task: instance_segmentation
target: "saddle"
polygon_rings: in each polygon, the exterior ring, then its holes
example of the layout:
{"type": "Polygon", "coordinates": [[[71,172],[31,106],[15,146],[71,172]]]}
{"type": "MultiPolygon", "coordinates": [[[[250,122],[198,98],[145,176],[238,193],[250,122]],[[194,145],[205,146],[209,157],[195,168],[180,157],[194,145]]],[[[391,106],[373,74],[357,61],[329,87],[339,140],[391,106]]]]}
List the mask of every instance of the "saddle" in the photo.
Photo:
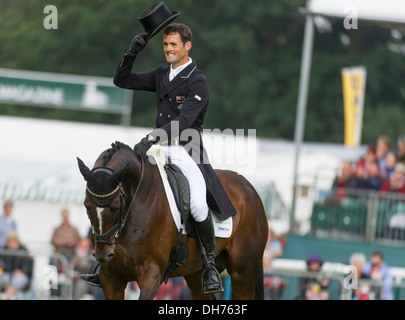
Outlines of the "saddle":
{"type": "MultiPolygon", "coordinates": [[[[190,205],[190,190],[188,181],[184,174],[181,171],[179,167],[171,163],[167,163],[164,167],[171,188],[181,217],[181,222],[187,230],[186,238],[182,243],[182,229],[180,229],[179,235],[176,243],[170,253],[169,262],[163,281],[167,283],[169,277],[172,272],[179,267],[186,261],[189,254],[189,250],[187,246],[189,237],[198,237],[195,225],[195,219],[191,216],[190,205]]],[[[202,243],[201,239],[199,239],[202,257],[206,268],[209,264],[205,249],[202,243]]],[[[215,272],[210,269],[203,269],[206,270],[202,273],[201,280],[201,285],[203,289],[206,272],[215,272]]],[[[220,273],[215,269],[218,279],[220,279],[220,273]]],[[[219,291],[223,291],[222,283],[220,283],[219,291]]],[[[203,291],[203,293],[209,293],[204,291],[203,291]]]]}
{"type": "Polygon", "coordinates": [[[164,167],[167,175],[168,181],[172,190],[178,210],[179,210],[181,219],[181,223],[185,226],[185,230],[188,236],[196,238],[197,234],[195,228],[194,219],[191,215],[190,206],[190,191],[189,184],[187,179],[178,166],[172,163],[167,163],[164,167]]]}
{"type": "MultiPolygon", "coordinates": [[[[188,181],[177,165],[170,163],[164,164],[164,166],[170,186],[172,190],[179,212],[180,212],[181,222],[185,227],[187,232],[186,238],[182,243],[182,229],[180,229],[179,235],[176,243],[170,253],[169,262],[163,281],[167,284],[168,279],[171,273],[185,262],[189,254],[189,250],[187,246],[189,238],[192,234],[187,230],[189,225],[193,225],[189,222],[192,218],[190,208],[190,190],[188,181]]],[[[196,233],[194,229],[194,237],[196,233]]]]}
{"type": "MultiPolygon", "coordinates": [[[[183,264],[184,264],[189,254],[187,246],[190,237],[197,238],[197,233],[195,225],[195,221],[191,214],[190,205],[190,189],[188,180],[179,167],[169,161],[165,154],[159,148],[153,147],[149,149],[147,154],[151,156],[155,164],[157,164],[165,189],[171,209],[173,217],[179,232],[177,241],[170,253],[169,262],[163,280],[166,284],[169,277],[172,272],[183,264]],[[171,192],[167,192],[169,188],[171,192]]],[[[232,217],[222,221],[218,218],[218,213],[210,208],[213,218],[215,229],[215,236],[222,238],[228,238],[232,231],[232,217]]]]}

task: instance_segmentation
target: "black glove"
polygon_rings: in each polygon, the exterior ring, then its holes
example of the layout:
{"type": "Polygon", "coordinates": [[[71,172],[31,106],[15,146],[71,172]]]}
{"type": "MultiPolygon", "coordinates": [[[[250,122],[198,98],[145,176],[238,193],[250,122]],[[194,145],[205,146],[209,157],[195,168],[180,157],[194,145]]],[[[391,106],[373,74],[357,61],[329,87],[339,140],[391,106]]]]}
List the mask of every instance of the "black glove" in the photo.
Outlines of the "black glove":
{"type": "Polygon", "coordinates": [[[136,55],[143,50],[147,43],[147,38],[149,34],[147,33],[143,33],[134,37],[131,42],[129,49],[126,51],[126,55],[136,56],[134,55],[136,55]]]}
{"type": "Polygon", "coordinates": [[[147,158],[146,153],[149,149],[155,142],[156,141],[148,141],[146,137],[143,137],[141,141],[134,146],[134,152],[138,157],[146,159],[147,158]]]}

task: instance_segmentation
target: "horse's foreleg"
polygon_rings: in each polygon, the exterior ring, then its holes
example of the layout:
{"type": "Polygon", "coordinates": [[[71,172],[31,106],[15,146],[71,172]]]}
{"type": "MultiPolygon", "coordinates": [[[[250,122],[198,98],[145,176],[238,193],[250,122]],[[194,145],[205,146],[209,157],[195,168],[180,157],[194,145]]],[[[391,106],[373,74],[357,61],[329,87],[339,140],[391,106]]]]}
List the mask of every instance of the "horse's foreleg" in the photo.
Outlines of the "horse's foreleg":
{"type": "Polygon", "coordinates": [[[153,300],[156,295],[162,280],[162,274],[157,266],[150,266],[145,269],[145,271],[138,281],[138,284],[140,289],[140,293],[139,300],[153,300]]]}
{"type": "Polygon", "coordinates": [[[107,300],[123,300],[125,297],[125,290],[127,283],[111,277],[102,269],[100,271],[100,280],[104,295],[107,300]]]}
{"type": "Polygon", "coordinates": [[[201,270],[192,274],[185,276],[184,277],[191,292],[192,298],[194,300],[214,300],[215,298],[214,294],[203,294],[202,291],[201,282],[201,278],[202,270],[201,270]]]}

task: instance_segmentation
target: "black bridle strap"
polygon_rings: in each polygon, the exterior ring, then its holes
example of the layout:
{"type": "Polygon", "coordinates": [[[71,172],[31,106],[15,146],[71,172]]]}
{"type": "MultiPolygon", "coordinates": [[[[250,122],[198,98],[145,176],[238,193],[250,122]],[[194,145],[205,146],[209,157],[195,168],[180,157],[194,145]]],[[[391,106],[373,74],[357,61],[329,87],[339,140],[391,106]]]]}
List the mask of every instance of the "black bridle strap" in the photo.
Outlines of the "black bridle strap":
{"type": "Polygon", "coordinates": [[[144,174],[144,160],[141,156],[141,175],[140,180],[135,191],[134,195],[128,208],[127,212],[123,218],[121,219],[121,223],[115,236],[115,239],[117,239],[121,232],[125,224],[126,220],[127,217],[129,213],[135,198],[140,188],[140,186],[143,180],[144,174]]]}
{"type": "Polygon", "coordinates": [[[109,245],[113,245],[115,244],[115,240],[119,237],[124,226],[129,212],[138,192],[144,176],[144,160],[145,159],[141,158],[141,177],[136,189],[133,197],[127,211],[125,215],[123,215],[124,209],[123,201],[122,197],[126,197],[124,193],[120,192],[120,201],[121,205],[120,210],[120,220],[112,227],[106,232],[102,234],[98,234],[94,229],[92,226],[93,234],[94,234],[96,239],[95,240],[96,243],[103,243],[109,245]],[[113,241],[108,241],[103,239],[111,235],[114,231],[117,231],[115,235],[115,239],[113,241]]]}
{"type": "Polygon", "coordinates": [[[108,241],[103,239],[107,237],[110,235],[119,228],[120,224],[120,222],[117,222],[115,225],[106,232],[102,234],[98,234],[93,227],[93,232],[95,236],[96,239],[95,240],[96,243],[102,243],[112,245],[114,244],[114,241],[108,241]]]}

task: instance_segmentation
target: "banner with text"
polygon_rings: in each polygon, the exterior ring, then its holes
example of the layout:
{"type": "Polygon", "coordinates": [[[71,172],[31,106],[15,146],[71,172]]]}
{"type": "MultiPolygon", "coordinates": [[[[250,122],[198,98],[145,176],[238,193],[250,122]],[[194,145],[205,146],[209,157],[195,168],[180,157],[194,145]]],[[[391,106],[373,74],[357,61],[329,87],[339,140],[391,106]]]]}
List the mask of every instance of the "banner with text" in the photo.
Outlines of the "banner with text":
{"type": "Polygon", "coordinates": [[[0,103],[48,107],[53,107],[65,109],[73,109],[87,111],[96,111],[110,113],[121,114],[124,116],[129,116],[131,111],[131,101],[132,97],[130,91],[121,89],[114,85],[111,78],[49,73],[8,69],[0,69],[0,103]]]}
{"type": "Polygon", "coordinates": [[[342,68],[343,101],[344,105],[344,145],[352,147],[359,146],[361,142],[363,115],[364,101],[366,78],[366,69],[363,67],[342,68]]]}

